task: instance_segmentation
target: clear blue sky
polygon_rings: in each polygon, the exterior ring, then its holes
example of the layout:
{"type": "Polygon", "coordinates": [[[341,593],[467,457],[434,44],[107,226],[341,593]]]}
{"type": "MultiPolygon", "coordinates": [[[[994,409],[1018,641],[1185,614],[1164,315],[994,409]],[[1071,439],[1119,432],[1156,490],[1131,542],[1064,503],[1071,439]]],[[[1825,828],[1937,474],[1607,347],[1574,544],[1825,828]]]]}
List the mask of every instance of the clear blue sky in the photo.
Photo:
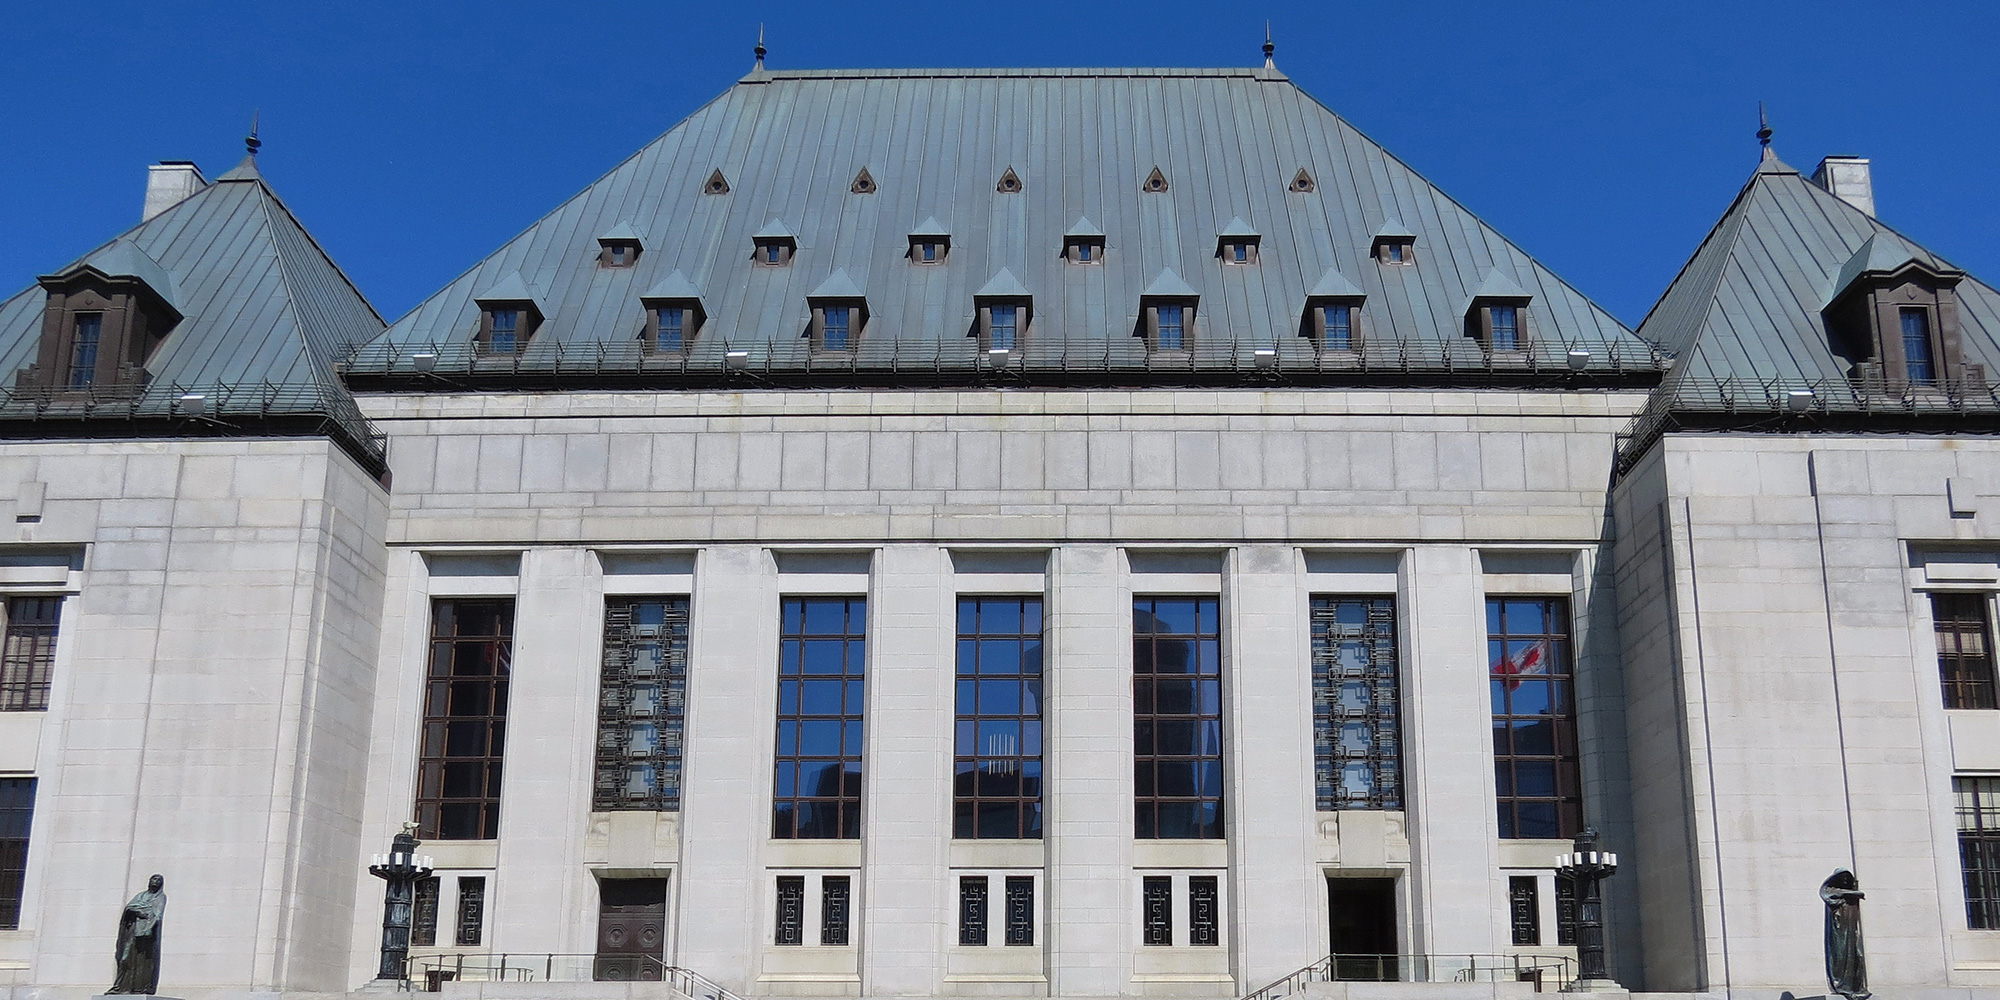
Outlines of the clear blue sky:
{"type": "Polygon", "coordinates": [[[1625,321],[1636,325],[1755,166],[1755,101],[1769,102],[1780,155],[1806,172],[1827,153],[1873,157],[1879,217],[1978,276],[2000,280],[2000,2],[1881,2],[1846,0],[1423,0],[1265,4],[1016,0],[1008,4],[731,2],[296,2],[289,0],[74,2],[8,4],[0,69],[0,287],[10,293],[137,221],[147,163],[192,158],[212,176],[236,162],[252,109],[263,110],[265,175],[384,315],[391,320],[748,71],[758,21],[767,22],[772,67],[1256,65],[1266,17],[1274,21],[1280,68],[1625,321]]]}

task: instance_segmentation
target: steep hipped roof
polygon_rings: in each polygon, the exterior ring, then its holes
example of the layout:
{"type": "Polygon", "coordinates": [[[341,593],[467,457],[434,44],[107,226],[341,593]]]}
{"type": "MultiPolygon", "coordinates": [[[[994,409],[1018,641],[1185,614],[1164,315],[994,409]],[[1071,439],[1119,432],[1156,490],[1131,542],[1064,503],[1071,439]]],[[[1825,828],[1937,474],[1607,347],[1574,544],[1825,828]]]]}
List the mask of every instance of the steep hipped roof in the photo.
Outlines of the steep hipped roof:
{"type": "MultiPolygon", "coordinates": [[[[106,263],[125,271],[152,268],[152,274],[136,274],[170,300],[183,316],[145,366],[151,378],[148,396],[178,393],[173,387],[236,387],[245,401],[255,392],[289,401],[255,407],[261,415],[324,416],[351,424],[346,431],[367,451],[369,432],[333,368],[353,347],[382,333],[384,321],[269,187],[249,158],[180,203],[143,222],[53,273],[106,263]]],[[[15,373],[37,359],[46,301],[44,289],[33,285],[0,304],[0,387],[13,388],[15,373]]],[[[212,397],[208,411],[217,415],[231,403],[212,397]]],[[[149,403],[141,401],[136,412],[143,416],[149,403]]]]}
{"type": "Polygon", "coordinates": [[[1130,343],[1142,289],[1168,269],[1202,289],[1206,344],[1292,331],[1309,288],[1334,268],[1365,292],[1373,340],[1464,344],[1461,305],[1494,268],[1515,276],[1532,296],[1530,313],[1545,340],[1643,349],[1622,325],[1360,132],[1271,69],[756,71],[531,226],[396,323],[384,339],[407,346],[469,342],[478,324],[474,296],[515,270],[545,294],[547,318],[533,348],[627,342],[643,321],[638,293],[677,269],[710,293],[711,316],[695,355],[802,338],[809,293],[839,269],[868,291],[874,309],[865,344],[962,342],[976,289],[1004,267],[1038,292],[1038,343],[1130,343]],[[951,259],[940,267],[912,268],[906,258],[909,219],[953,218],[951,259]],[[633,269],[597,267],[595,236],[622,220],[657,239],[633,269]],[[1238,218],[1258,220],[1260,263],[1220,276],[1213,235],[1238,218]],[[1416,266],[1385,268],[1371,259],[1371,239],[1386,228],[1410,230],[1424,249],[1416,266]],[[1101,228],[1108,248],[1104,265],[1078,269],[1060,258],[1065,235],[1101,228]],[[751,258],[753,235],[796,234],[800,250],[788,267],[758,266],[751,258]],[[1142,193],[1141,183],[1156,163],[1173,182],[1165,193],[1142,193]],[[878,186],[865,199],[851,195],[851,180],[865,164],[878,186]],[[1019,191],[996,191],[994,180],[1011,164],[1026,182],[1019,191]],[[704,181],[718,168],[731,182],[727,194],[706,194],[704,181]],[[1313,192],[1289,190],[1301,165],[1319,179],[1313,192]]]}
{"type": "MultiPolygon", "coordinates": [[[[1954,268],[1889,227],[1818,186],[1773,156],[1763,161],[1722,218],[1638,328],[1640,336],[1674,353],[1678,359],[1661,392],[1680,384],[1691,391],[1720,380],[1784,381],[1845,380],[1852,363],[1836,355],[1820,312],[1836,292],[1863,270],[1890,270],[1912,260],[1941,271],[1954,268]]],[[[1959,318],[1965,360],[2000,372],[2000,292],[1969,277],[1958,284],[1959,318]]]]}

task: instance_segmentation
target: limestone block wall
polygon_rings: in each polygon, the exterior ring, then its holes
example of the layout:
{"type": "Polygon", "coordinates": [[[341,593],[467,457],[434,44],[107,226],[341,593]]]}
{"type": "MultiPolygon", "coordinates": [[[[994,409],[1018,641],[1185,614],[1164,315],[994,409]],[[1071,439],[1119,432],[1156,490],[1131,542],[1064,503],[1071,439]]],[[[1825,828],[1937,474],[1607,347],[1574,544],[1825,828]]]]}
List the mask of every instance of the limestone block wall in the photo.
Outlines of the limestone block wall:
{"type": "MultiPolygon", "coordinates": [[[[1264,392],[804,393],[381,397],[363,401],[393,440],[388,582],[362,852],[379,850],[412,808],[428,606],[438,597],[510,594],[517,600],[516,712],[536,712],[511,734],[499,838],[425,845],[443,871],[489,874],[486,952],[590,952],[595,933],[594,877],[652,872],[669,877],[669,957],[748,995],[1217,996],[1241,994],[1326,953],[1326,874],[1397,877],[1404,951],[1507,952],[1506,875],[1547,870],[1562,843],[1495,840],[1483,604],[1486,593],[1543,593],[1572,599],[1585,701],[1592,821],[1616,831],[1627,819],[1617,630],[1597,625],[1598,565],[1613,436],[1639,400],[1627,395],[1264,392]],[[1039,593],[1047,601],[1046,836],[1039,843],[950,840],[951,599],[962,593],[1039,593]],[[1131,606],[1133,594],[1214,593],[1224,607],[1229,840],[1217,843],[1140,842],[1132,839],[1131,606]],[[861,842],[768,840],[779,597],[804,592],[870,597],[868,757],[861,842]],[[683,809],[653,826],[587,810],[602,597],[608,592],[690,594],[693,613],[683,809]],[[1387,815],[1314,812],[1307,612],[1312,593],[1391,593],[1402,617],[1407,811],[1387,815]],[[1140,944],[1138,878],[1147,873],[1222,875],[1223,946],[1161,949],[1140,944]],[[1031,950],[960,948],[955,937],[956,877],[975,872],[1037,877],[1038,941],[1031,950]],[[779,873],[855,877],[855,942],[844,948],[772,946],[773,878],[779,873]],[[633,559],[685,567],[638,581],[633,559]],[[481,558],[512,566],[489,574],[463,571],[481,558]]],[[[356,873],[349,980],[372,976],[380,885],[356,873]]]]}
{"type": "MultiPolygon", "coordinates": [[[[1922,438],[1683,435],[1668,438],[1618,493],[1624,551],[1619,590],[1628,610],[1628,677],[1633,679],[1634,784],[1642,813],[1670,815],[1676,755],[1685,754],[1686,824],[1650,829],[1646,841],[1669,850],[1683,837],[1695,846],[1686,869],[1645,877],[1649,911],[1662,904],[1699,926],[1708,984],[1719,989],[1818,988],[1822,910],[1815,888],[1836,866],[1852,867],[1868,894],[1865,915],[1872,986],[2000,986],[2000,944],[1991,932],[1967,931],[1950,789],[1952,774],[1988,771],[2000,760],[1955,752],[1951,717],[1983,714],[1943,711],[1926,590],[1942,587],[1991,591],[1996,578],[1927,577],[1926,552],[1993,563],[2000,550],[2000,520],[1978,499],[2000,482],[2000,450],[1989,441],[1922,438]]],[[[1673,936],[1649,927],[1649,968],[1678,961],[1673,936]]]]}
{"type": "Polygon", "coordinates": [[[103,989],[112,975],[112,946],[121,906],[155,872],[165,875],[169,900],[162,986],[321,989],[343,986],[352,885],[340,860],[355,850],[380,606],[386,494],[340,451],[322,440],[10,443],[0,447],[1,560],[12,564],[49,551],[72,553],[74,571],[47,592],[66,593],[50,707],[33,720],[39,734],[32,755],[0,766],[38,781],[21,930],[0,932],[0,948],[17,966],[15,981],[103,989]]]}

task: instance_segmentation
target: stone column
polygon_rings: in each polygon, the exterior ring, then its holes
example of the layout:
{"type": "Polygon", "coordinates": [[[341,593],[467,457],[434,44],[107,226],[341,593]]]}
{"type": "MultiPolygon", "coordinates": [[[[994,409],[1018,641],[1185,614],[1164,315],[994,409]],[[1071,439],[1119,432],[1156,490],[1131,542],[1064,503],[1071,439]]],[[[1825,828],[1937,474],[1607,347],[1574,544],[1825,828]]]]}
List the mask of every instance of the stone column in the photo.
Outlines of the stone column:
{"type": "Polygon", "coordinates": [[[593,554],[581,548],[530,549],[522,553],[504,756],[504,796],[501,803],[500,864],[489,894],[485,946],[495,952],[582,953],[595,948],[597,898],[592,879],[582,866],[582,842],[589,814],[596,729],[595,704],[603,612],[602,577],[593,554]]]}
{"type": "Polygon", "coordinates": [[[862,990],[867,996],[936,995],[944,974],[944,954],[954,915],[947,887],[947,850],[952,832],[950,823],[953,704],[953,580],[945,551],[933,545],[897,545],[880,548],[871,582],[863,824],[862,919],[856,922],[862,949],[862,990]]]}
{"type": "Polygon", "coordinates": [[[1416,937],[1405,950],[1438,954],[1490,954],[1502,950],[1498,924],[1505,910],[1494,897],[1499,862],[1495,815],[1483,593],[1474,551],[1463,546],[1419,546],[1409,552],[1400,587],[1407,672],[1404,693],[1406,798],[1412,846],[1412,884],[1409,895],[1416,937]]]}
{"type": "Polygon", "coordinates": [[[1048,670],[1045,834],[1051,844],[1046,914],[1050,945],[1050,995],[1110,997],[1129,991],[1134,935],[1130,885],[1133,825],[1130,597],[1122,581],[1120,553],[1109,545],[1071,545],[1056,550],[1051,560],[1046,640],[1048,670]]]}
{"type": "Polygon", "coordinates": [[[1237,547],[1228,563],[1222,595],[1226,650],[1225,699],[1229,794],[1226,825],[1230,852],[1232,942],[1240,990],[1254,990],[1325,955],[1325,942],[1315,934],[1321,923],[1308,917],[1325,903],[1314,862],[1315,817],[1309,636],[1296,549],[1269,545],[1237,547]]]}
{"type": "Polygon", "coordinates": [[[753,993],[756,957],[761,952],[762,908],[770,896],[763,885],[761,849],[768,839],[779,617],[776,567],[758,545],[727,545],[706,547],[698,557],[692,604],[683,791],[681,861],[669,890],[674,926],[670,932],[669,961],[704,974],[741,995],[753,993]]]}

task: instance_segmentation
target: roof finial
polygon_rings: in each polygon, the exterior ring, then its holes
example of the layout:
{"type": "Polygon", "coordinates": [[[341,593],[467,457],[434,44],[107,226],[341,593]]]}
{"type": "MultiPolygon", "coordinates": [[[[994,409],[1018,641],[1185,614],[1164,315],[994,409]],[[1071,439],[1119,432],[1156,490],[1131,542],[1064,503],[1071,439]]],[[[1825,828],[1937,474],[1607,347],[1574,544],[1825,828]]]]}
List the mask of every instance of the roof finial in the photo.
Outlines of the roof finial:
{"type": "Polygon", "coordinates": [[[1265,59],[1265,69],[1275,69],[1274,56],[1275,47],[1272,36],[1271,22],[1267,19],[1266,26],[1266,38],[1263,44],[1262,49],[1265,59]]]}
{"type": "Polygon", "coordinates": [[[1771,158],[1770,143],[1775,130],[1770,127],[1764,101],[1758,101],[1759,110],[1760,126],[1757,134],[1764,158],[1771,158]]]}
{"type": "Polygon", "coordinates": [[[758,32],[758,40],[754,49],[755,61],[753,72],[762,72],[765,68],[764,64],[767,51],[764,41],[764,24],[760,22],[758,32]]]}
{"type": "Polygon", "coordinates": [[[260,111],[253,110],[253,122],[249,133],[245,138],[245,143],[248,155],[253,158],[257,155],[262,143],[259,137],[259,125],[260,111]]]}

